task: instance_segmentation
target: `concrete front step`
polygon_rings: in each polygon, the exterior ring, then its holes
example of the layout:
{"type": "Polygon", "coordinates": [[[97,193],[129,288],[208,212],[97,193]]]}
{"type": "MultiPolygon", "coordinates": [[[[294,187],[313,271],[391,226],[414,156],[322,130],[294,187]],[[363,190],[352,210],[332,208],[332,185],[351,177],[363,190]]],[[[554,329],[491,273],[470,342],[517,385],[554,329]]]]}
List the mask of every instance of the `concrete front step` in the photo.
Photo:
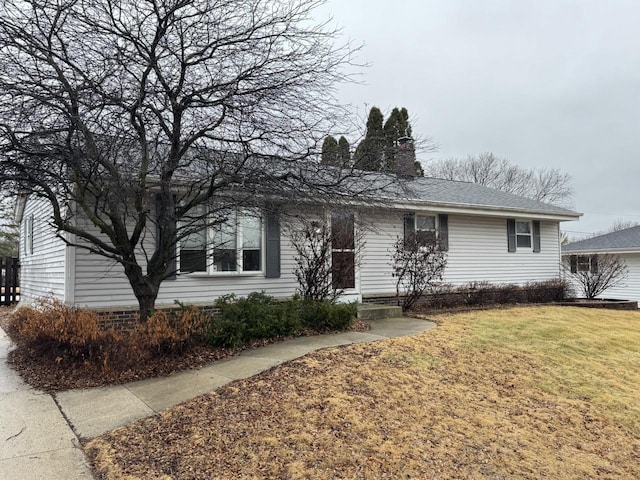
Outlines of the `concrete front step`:
{"type": "Polygon", "coordinates": [[[402,317],[402,308],[399,306],[382,305],[372,304],[360,304],[358,307],[358,318],[365,320],[373,320],[391,318],[402,317]]]}

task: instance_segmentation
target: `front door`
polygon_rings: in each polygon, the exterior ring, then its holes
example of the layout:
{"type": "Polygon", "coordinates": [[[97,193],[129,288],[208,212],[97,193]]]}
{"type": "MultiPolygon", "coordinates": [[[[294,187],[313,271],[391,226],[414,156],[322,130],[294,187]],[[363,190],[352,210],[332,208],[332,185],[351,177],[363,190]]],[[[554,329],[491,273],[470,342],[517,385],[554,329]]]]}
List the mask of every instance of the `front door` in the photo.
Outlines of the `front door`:
{"type": "Polygon", "coordinates": [[[356,253],[355,226],[354,215],[345,213],[331,214],[332,280],[333,288],[337,290],[342,290],[349,297],[357,295],[356,286],[356,253]]]}

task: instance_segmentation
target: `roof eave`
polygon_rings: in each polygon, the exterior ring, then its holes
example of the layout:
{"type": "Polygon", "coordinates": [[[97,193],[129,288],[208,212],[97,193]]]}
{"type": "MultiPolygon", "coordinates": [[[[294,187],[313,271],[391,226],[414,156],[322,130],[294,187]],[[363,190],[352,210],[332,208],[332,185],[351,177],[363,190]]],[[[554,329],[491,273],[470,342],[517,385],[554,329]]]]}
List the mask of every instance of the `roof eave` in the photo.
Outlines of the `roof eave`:
{"type": "Polygon", "coordinates": [[[640,254],[640,246],[638,247],[610,248],[588,248],[572,250],[562,250],[562,255],[581,254],[601,254],[605,253],[618,254],[640,254]]]}
{"type": "Polygon", "coordinates": [[[409,201],[394,202],[394,208],[417,210],[425,208],[435,212],[441,211],[443,212],[473,215],[488,215],[498,217],[510,217],[517,216],[523,218],[527,218],[546,219],[560,221],[576,221],[584,214],[570,211],[562,212],[551,212],[538,210],[475,204],[467,204],[440,202],[434,202],[414,200],[407,200],[409,201]]]}

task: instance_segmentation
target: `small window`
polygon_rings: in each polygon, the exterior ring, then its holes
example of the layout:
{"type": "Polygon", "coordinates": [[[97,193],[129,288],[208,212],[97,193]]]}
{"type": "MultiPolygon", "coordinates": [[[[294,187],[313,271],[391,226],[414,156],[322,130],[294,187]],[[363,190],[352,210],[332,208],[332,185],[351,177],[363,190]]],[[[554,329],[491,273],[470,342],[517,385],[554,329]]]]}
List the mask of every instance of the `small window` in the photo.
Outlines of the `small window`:
{"type": "Polygon", "coordinates": [[[436,221],[435,216],[430,216],[416,215],[416,231],[436,231],[436,221]]]}
{"type": "Polygon", "coordinates": [[[212,238],[213,250],[213,264],[212,268],[214,272],[237,272],[237,219],[235,213],[230,215],[225,221],[214,226],[212,238]]]}
{"type": "Polygon", "coordinates": [[[435,216],[430,216],[416,215],[416,237],[420,245],[430,245],[436,243],[436,220],[435,216]]]}
{"type": "Polygon", "coordinates": [[[246,211],[241,217],[241,221],[239,227],[239,234],[242,240],[241,247],[242,271],[260,271],[262,268],[262,222],[260,216],[246,211]]]}
{"type": "Polygon", "coordinates": [[[530,222],[526,221],[516,221],[516,244],[518,248],[531,248],[532,244],[531,227],[530,222]]]}
{"type": "Polygon", "coordinates": [[[572,273],[585,273],[598,274],[598,255],[572,255],[569,257],[570,271],[572,273]]]}
{"type": "Polygon", "coordinates": [[[26,218],[24,226],[25,231],[24,234],[25,241],[24,246],[25,250],[25,254],[33,254],[33,247],[34,225],[34,218],[32,214],[26,218]]]}
{"type": "Polygon", "coordinates": [[[437,230],[436,215],[425,215],[405,214],[404,219],[404,233],[405,245],[413,244],[414,238],[419,245],[426,245],[435,244],[437,237],[437,230]]]}
{"type": "Polygon", "coordinates": [[[578,272],[587,272],[591,271],[591,256],[578,256],[577,259],[576,267],[578,272]]]}
{"type": "Polygon", "coordinates": [[[213,239],[213,272],[234,272],[238,271],[253,272],[262,270],[262,220],[259,214],[248,211],[244,211],[239,213],[230,215],[225,222],[218,225],[214,228],[213,239]]]}
{"type": "Polygon", "coordinates": [[[207,268],[206,254],[207,246],[206,212],[204,206],[200,205],[191,209],[181,220],[182,228],[187,229],[189,233],[180,243],[180,271],[188,273],[195,272],[205,272],[207,268]]]}

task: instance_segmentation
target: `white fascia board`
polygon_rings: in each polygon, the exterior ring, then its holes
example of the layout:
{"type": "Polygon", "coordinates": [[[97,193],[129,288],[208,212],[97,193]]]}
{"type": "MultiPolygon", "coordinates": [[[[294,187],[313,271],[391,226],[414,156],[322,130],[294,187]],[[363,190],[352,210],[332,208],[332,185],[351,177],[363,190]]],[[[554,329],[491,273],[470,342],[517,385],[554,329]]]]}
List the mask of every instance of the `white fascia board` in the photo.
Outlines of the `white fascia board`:
{"type": "Polygon", "coordinates": [[[580,255],[603,254],[640,254],[640,246],[635,248],[621,248],[615,249],[611,248],[607,249],[584,249],[578,250],[562,251],[562,256],[575,255],[580,255]]]}
{"type": "Polygon", "coordinates": [[[559,221],[577,221],[583,214],[578,212],[565,214],[539,211],[532,211],[480,205],[441,204],[443,203],[433,204],[422,202],[403,202],[394,204],[392,208],[408,210],[424,210],[439,213],[444,213],[464,215],[485,216],[508,218],[515,218],[548,220],[559,221]]]}

